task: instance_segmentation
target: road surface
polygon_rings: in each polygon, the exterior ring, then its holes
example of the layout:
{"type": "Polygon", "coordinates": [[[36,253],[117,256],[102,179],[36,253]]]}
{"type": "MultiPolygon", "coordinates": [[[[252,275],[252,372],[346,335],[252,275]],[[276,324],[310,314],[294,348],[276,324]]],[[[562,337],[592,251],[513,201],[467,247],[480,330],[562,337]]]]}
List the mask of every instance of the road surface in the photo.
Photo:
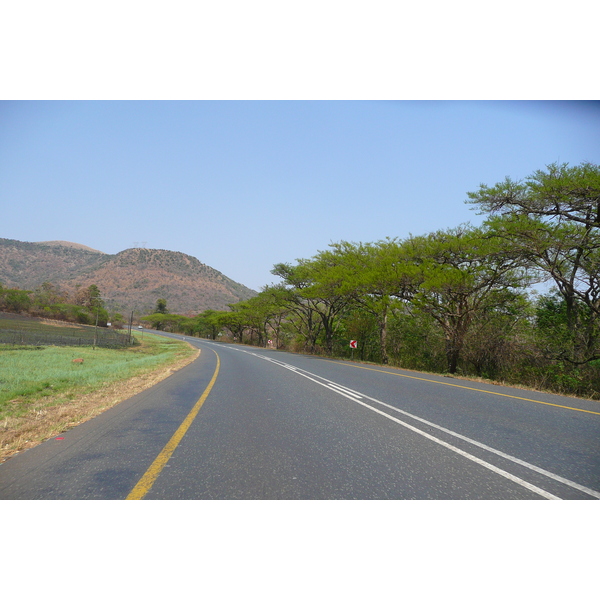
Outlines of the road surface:
{"type": "Polygon", "coordinates": [[[600,403],[373,365],[361,364],[186,338],[202,352],[197,360],[157,385],[125,401],[97,417],[0,464],[0,499],[547,499],[600,499],[600,403]]]}

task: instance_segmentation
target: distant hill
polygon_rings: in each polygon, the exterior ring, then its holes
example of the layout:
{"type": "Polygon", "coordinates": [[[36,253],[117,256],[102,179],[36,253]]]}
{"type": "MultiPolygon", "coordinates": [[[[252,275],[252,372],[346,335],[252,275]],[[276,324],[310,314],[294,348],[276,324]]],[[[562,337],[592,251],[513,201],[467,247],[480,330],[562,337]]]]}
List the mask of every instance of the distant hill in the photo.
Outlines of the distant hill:
{"type": "Polygon", "coordinates": [[[46,245],[38,243],[32,243],[0,238],[0,282],[6,287],[17,287],[23,289],[34,289],[46,281],[56,284],[67,281],[75,275],[90,270],[110,256],[95,251],[72,247],[65,245],[46,245]]]}
{"type": "Polygon", "coordinates": [[[184,314],[196,314],[208,309],[227,310],[227,305],[256,296],[256,292],[232,280],[216,270],[202,263],[198,259],[180,252],[141,248],[127,249],[115,255],[106,254],[83,245],[67,242],[40,242],[32,243],[0,238],[0,283],[5,286],[33,290],[47,281],[63,291],[74,294],[79,286],[97,285],[106,301],[107,306],[113,310],[145,314],[153,310],[159,297],[166,299],[169,312],[184,314]]]}
{"type": "Polygon", "coordinates": [[[81,249],[86,250],[93,252],[104,254],[104,253],[100,251],[81,244],[71,242],[63,241],[47,241],[43,242],[35,242],[33,243],[49,246],[61,246],[81,249]]]}

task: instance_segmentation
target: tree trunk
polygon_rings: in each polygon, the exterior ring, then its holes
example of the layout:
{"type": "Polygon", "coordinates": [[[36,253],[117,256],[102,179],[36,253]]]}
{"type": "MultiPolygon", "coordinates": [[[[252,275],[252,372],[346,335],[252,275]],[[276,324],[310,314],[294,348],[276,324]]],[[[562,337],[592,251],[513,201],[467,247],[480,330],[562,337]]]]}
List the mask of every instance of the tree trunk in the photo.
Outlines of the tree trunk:
{"type": "Polygon", "coordinates": [[[460,355],[463,345],[468,325],[468,321],[462,319],[458,322],[453,324],[448,324],[445,328],[446,350],[448,368],[449,374],[455,374],[457,370],[460,355]]]}
{"type": "Polygon", "coordinates": [[[387,352],[387,310],[385,310],[379,322],[380,351],[381,358],[382,364],[388,364],[389,358],[387,352]]]}
{"type": "Polygon", "coordinates": [[[459,352],[456,348],[451,345],[449,348],[448,346],[446,350],[448,369],[449,374],[455,374],[457,370],[458,360],[459,356],[459,352]]]}

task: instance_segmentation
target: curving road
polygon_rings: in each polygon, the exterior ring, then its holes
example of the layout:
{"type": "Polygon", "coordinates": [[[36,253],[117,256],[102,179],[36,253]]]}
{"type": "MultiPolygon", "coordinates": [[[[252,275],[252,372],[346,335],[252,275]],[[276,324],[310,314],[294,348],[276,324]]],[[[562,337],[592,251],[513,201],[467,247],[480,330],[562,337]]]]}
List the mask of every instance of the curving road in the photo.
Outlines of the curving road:
{"type": "Polygon", "coordinates": [[[600,403],[377,366],[332,360],[188,338],[202,353],[196,361],[150,389],[130,398],[94,419],[17,456],[0,465],[0,499],[600,499],[600,403]]]}

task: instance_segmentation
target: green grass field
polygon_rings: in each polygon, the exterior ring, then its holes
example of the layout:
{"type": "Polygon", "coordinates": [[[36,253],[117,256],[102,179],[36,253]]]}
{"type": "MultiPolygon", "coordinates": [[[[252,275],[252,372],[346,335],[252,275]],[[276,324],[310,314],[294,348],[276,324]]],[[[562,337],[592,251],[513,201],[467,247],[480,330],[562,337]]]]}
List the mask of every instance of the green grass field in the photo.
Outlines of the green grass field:
{"type": "Polygon", "coordinates": [[[0,420],[23,415],[33,403],[45,397],[53,397],[53,403],[66,402],[79,394],[95,391],[107,383],[124,380],[193,355],[196,351],[184,342],[145,333],[142,345],[120,349],[110,349],[85,347],[33,346],[17,346],[0,344],[0,420]],[[83,363],[72,363],[77,358],[83,358],[83,363]]]}

